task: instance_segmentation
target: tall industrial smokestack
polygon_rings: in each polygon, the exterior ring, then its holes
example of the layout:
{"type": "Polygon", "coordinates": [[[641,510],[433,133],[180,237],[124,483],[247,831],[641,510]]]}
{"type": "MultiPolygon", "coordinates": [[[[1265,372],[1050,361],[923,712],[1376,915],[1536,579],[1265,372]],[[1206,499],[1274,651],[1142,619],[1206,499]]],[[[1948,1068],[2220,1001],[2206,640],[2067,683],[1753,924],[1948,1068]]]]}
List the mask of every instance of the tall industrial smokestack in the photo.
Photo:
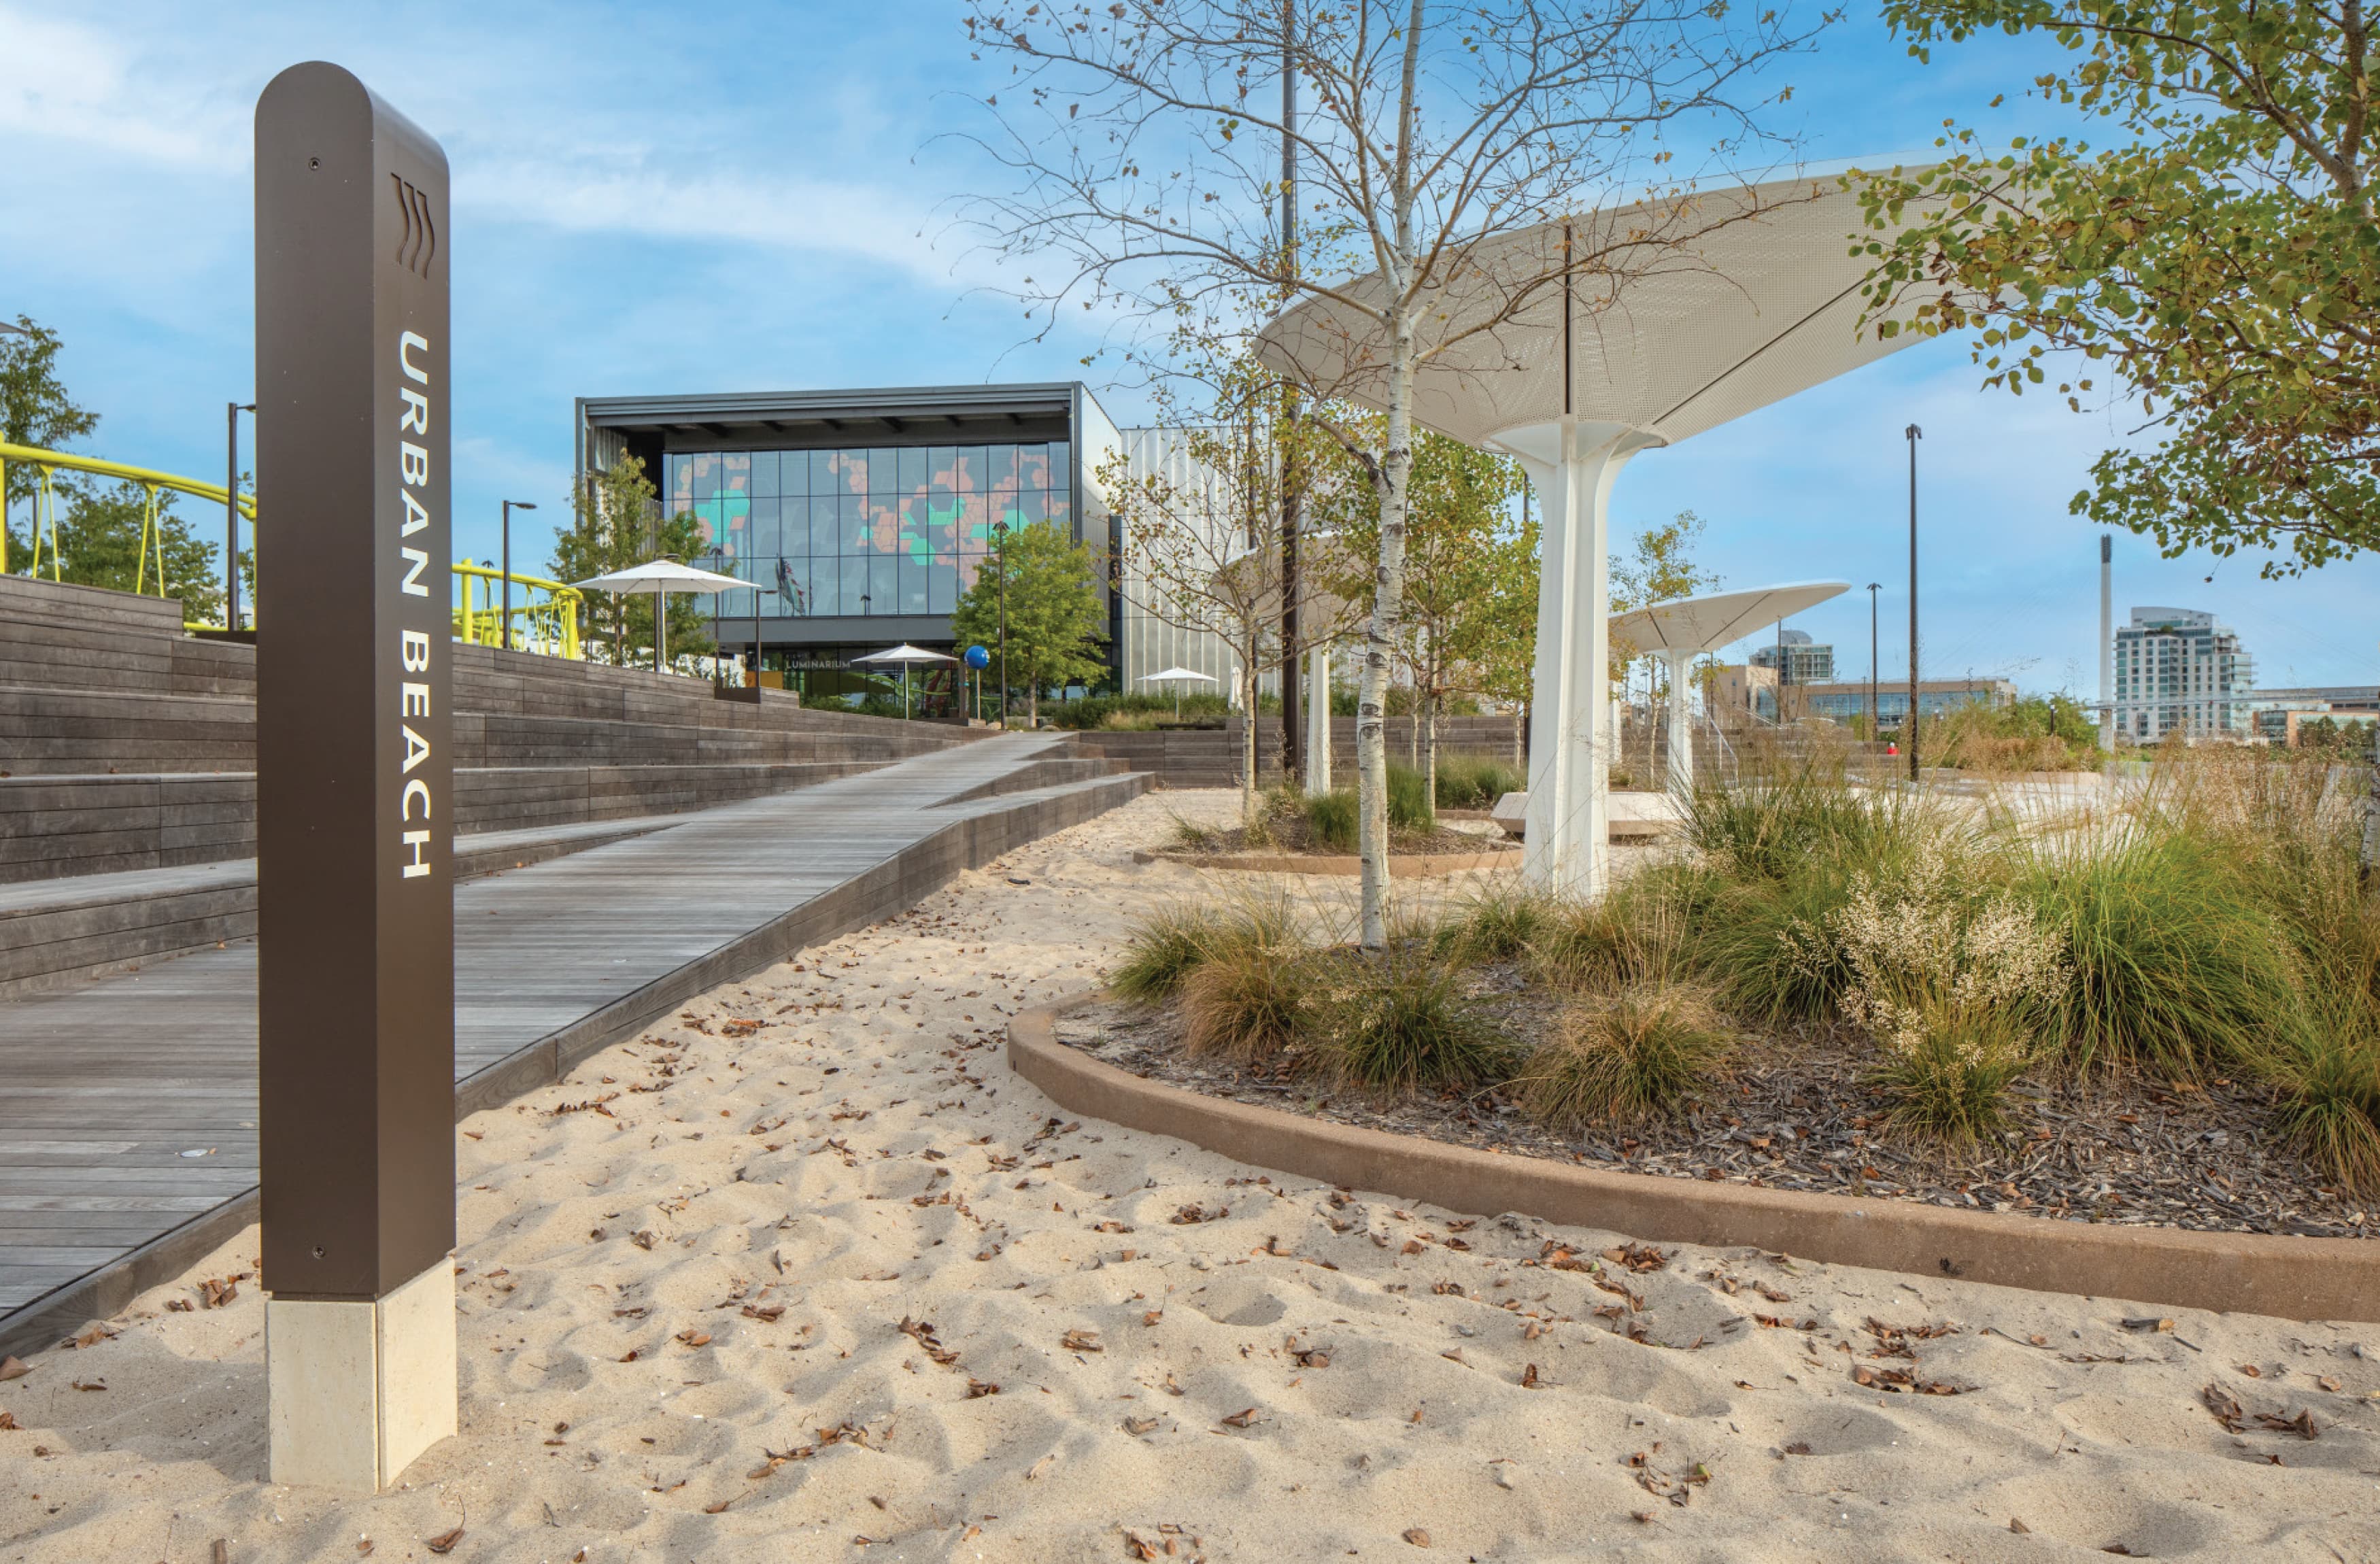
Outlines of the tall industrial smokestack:
{"type": "Polygon", "coordinates": [[[2112,752],[2114,742],[2114,699],[2112,596],[2112,536],[2103,533],[2100,549],[2101,567],[2099,647],[2099,695],[2100,708],[2099,744],[2103,752],[2112,752]]]}

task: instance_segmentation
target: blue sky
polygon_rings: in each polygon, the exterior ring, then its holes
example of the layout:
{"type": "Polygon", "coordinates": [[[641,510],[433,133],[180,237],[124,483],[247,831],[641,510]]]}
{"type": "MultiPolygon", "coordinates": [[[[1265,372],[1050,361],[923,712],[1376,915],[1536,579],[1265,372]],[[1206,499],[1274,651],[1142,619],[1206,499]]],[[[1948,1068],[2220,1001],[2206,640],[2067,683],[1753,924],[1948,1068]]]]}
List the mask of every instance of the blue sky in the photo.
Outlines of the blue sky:
{"type": "MultiPolygon", "coordinates": [[[[104,419],[90,449],[116,459],[202,475],[221,471],[224,403],[248,399],[253,354],[249,121],[258,91],[282,66],[317,56],[345,63],[445,143],[454,170],[457,549],[492,557],[501,499],[536,500],[544,509],[516,524],[516,560],[542,560],[545,530],[566,511],[574,394],[820,387],[1106,377],[1077,361],[1094,344],[1062,337],[1029,345],[1019,308],[989,291],[998,273],[952,226],[952,203],[984,176],[957,139],[1000,80],[968,60],[955,5],[923,0],[868,6],[822,3],[352,5],[0,3],[0,143],[9,150],[8,222],[0,230],[0,314],[27,313],[64,333],[68,385],[104,419]]],[[[1817,577],[1884,582],[1885,676],[1906,669],[1905,424],[1920,422],[1925,672],[2002,673],[2033,689],[2091,689],[2095,680],[2096,540],[2065,507],[2120,422],[1980,390],[1961,343],[1930,343],[1630,466],[1615,491],[1615,532],[1691,507],[1709,521],[1704,560],[1731,588],[1817,577]]],[[[2044,59],[2037,43],[1995,38],[1912,62],[1868,11],[1857,11],[1775,77],[1796,87],[1786,121],[1815,160],[1925,149],[1950,115],[2002,139],[2052,123],[2016,92],[2044,59]]],[[[2259,581],[2254,559],[2161,561],[2146,541],[2117,538],[2117,603],[2206,607],[2242,631],[2268,685],[2380,682],[2380,561],[2362,560],[2295,583],[2259,581]]],[[[1846,677],[1865,674],[1867,594],[1857,590],[1796,623],[1837,648],[1846,677]]],[[[1104,397],[1120,422],[1141,413],[1135,394],[1104,397]]]]}

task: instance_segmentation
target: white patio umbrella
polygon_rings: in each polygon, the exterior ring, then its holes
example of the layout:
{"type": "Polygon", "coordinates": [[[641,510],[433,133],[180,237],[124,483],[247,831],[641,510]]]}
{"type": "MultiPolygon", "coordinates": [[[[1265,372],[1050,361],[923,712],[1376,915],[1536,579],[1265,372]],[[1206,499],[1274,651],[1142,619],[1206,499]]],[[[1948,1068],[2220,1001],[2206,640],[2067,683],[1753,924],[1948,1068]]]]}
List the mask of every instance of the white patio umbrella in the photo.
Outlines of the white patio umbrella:
{"type": "MultiPolygon", "coordinates": [[[[1858,193],[1816,169],[1752,186],[1724,182],[1456,241],[1421,324],[1426,362],[1414,389],[1413,421],[1459,441],[1518,456],[1545,500],[1524,874],[1536,881],[1598,898],[1608,886],[1609,501],[1615,477],[1633,454],[1678,443],[1925,339],[1906,327],[1889,339],[1862,322],[1870,257],[1852,235],[1890,242],[1891,231],[1867,232],[1858,193]]],[[[1257,357],[1320,394],[1385,407],[1390,349],[1372,309],[1390,286],[1377,272],[1297,304],[1264,329],[1257,357]]],[[[1872,166],[1918,165],[1891,158],[1872,166]]]]}
{"type": "Polygon", "coordinates": [[[913,664],[959,661],[957,658],[903,643],[891,649],[853,659],[854,663],[898,664],[902,670],[905,721],[910,714],[910,697],[908,669],[913,664]]]}
{"type": "Polygon", "coordinates": [[[654,663],[656,673],[662,671],[665,634],[665,594],[672,592],[715,593],[751,587],[753,583],[692,567],[665,559],[659,559],[571,584],[578,588],[613,591],[651,591],[655,597],[656,617],[654,663]]]}
{"type": "Polygon", "coordinates": [[[1668,725],[1669,774],[1673,787],[1691,788],[1693,773],[1691,731],[1686,721],[1686,668],[1691,658],[1734,641],[1755,627],[1791,616],[1849,590],[1849,583],[1823,581],[1790,584],[1673,600],[1612,617],[1609,623],[1610,639],[1624,642],[1638,653],[1660,657],[1669,666],[1671,696],[1668,725]]]}
{"type": "Polygon", "coordinates": [[[1171,682],[1174,683],[1175,712],[1178,721],[1180,715],[1181,683],[1188,681],[1213,685],[1218,682],[1213,676],[1180,666],[1176,666],[1160,672],[1141,676],[1137,682],[1171,682]]]}

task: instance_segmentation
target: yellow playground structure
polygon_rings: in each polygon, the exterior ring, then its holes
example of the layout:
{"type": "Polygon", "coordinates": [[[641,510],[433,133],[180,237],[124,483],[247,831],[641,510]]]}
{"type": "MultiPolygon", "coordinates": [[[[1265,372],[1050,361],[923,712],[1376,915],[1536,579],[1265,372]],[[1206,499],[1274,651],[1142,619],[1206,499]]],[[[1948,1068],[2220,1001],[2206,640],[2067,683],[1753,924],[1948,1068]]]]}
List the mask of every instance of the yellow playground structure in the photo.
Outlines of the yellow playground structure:
{"type": "MultiPolygon", "coordinates": [[[[159,495],[171,491],[220,506],[227,503],[225,487],[189,478],[91,457],[0,442],[0,493],[10,462],[28,464],[39,471],[32,501],[30,575],[39,577],[46,556],[52,580],[60,580],[55,475],[62,470],[139,483],[147,491],[135,591],[164,594],[163,550],[157,528],[159,495]]],[[[562,582],[513,573],[512,644],[515,649],[573,660],[583,660],[578,626],[579,591],[562,582]]],[[[456,638],[467,644],[501,644],[504,638],[505,572],[466,560],[452,565],[458,600],[453,612],[456,638]]],[[[238,496],[238,512],[252,527],[259,520],[252,495],[238,496]]],[[[0,575],[11,572],[6,529],[0,526],[0,575]]],[[[223,628],[192,623],[191,629],[223,628]]],[[[257,548],[261,557],[262,531],[259,528],[257,548]]]]}

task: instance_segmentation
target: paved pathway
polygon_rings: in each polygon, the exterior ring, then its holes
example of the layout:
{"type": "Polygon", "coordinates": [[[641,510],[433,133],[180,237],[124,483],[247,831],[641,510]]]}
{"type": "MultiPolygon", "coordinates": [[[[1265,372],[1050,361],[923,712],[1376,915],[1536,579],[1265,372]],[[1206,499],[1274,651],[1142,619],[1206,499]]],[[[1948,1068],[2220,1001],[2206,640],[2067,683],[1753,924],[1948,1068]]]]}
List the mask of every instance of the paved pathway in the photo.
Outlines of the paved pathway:
{"type": "MultiPolygon", "coordinates": [[[[980,741],[792,793],[711,808],[652,833],[456,886],[457,1079],[461,1081],[713,952],[894,857],[955,819],[1004,808],[1062,788],[945,802],[1012,778],[1060,741],[1020,734],[980,741]]],[[[0,1341],[7,1340],[12,1311],[23,1334],[40,1300],[252,1190],[257,1182],[255,944],[249,942],[169,960],[72,991],[0,1003],[0,1341]]]]}

